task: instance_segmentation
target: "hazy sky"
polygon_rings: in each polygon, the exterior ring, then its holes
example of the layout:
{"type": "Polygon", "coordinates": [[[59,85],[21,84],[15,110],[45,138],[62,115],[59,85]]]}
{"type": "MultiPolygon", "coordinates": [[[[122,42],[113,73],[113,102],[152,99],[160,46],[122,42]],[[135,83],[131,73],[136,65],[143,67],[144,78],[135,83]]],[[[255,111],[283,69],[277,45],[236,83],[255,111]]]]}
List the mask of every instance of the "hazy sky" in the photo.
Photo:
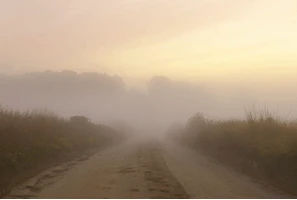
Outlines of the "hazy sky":
{"type": "Polygon", "coordinates": [[[281,84],[294,82],[297,77],[297,0],[0,0],[0,73],[20,73],[28,71],[52,69],[54,70],[71,69],[78,71],[94,71],[111,73],[137,80],[146,79],[155,75],[164,75],[175,79],[182,80],[213,82],[255,81],[281,84]]]}

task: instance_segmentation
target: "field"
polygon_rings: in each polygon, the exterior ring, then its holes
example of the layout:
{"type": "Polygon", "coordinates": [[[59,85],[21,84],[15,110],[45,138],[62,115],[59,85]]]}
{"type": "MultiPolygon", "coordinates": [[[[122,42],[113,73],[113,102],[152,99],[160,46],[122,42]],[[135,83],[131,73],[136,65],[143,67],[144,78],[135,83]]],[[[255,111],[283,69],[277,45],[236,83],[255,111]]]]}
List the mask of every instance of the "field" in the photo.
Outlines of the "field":
{"type": "Polygon", "coordinates": [[[79,116],[69,119],[65,119],[58,117],[50,112],[44,111],[21,112],[8,110],[0,108],[0,197],[8,193],[10,189],[30,177],[55,164],[75,158],[89,151],[93,150],[117,143],[123,139],[123,135],[111,128],[102,125],[91,123],[85,117],[79,116]]]}
{"type": "Polygon", "coordinates": [[[282,190],[295,195],[297,194],[297,126],[296,122],[290,122],[275,116],[265,109],[258,111],[254,109],[246,111],[246,120],[228,120],[222,121],[206,119],[202,114],[198,114],[190,119],[186,126],[178,129],[176,128],[171,132],[171,136],[177,141],[183,144],[199,151],[217,160],[257,179],[272,185],[282,190]]]}

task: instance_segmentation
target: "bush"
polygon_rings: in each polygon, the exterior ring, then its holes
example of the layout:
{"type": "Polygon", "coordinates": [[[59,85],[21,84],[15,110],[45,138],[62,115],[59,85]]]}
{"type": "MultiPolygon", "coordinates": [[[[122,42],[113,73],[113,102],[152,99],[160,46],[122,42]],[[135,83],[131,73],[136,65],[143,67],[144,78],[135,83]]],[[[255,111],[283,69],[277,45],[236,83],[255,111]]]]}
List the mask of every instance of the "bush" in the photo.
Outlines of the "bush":
{"type": "Polygon", "coordinates": [[[70,121],[74,123],[83,124],[87,124],[91,121],[86,117],[82,116],[74,116],[70,118],[70,121]]]}

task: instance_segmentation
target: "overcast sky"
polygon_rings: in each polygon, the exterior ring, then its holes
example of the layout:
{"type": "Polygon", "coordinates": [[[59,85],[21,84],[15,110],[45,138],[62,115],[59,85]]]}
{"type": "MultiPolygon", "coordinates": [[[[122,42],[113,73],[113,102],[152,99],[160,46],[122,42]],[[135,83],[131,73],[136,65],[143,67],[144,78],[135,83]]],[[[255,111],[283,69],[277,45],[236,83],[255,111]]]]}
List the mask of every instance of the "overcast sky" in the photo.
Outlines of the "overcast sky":
{"type": "Polygon", "coordinates": [[[8,74],[50,69],[55,70],[70,69],[78,71],[95,71],[116,74],[132,80],[145,80],[154,75],[163,75],[180,80],[214,82],[236,82],[247,83],[252,80],[261,83],[265,82],[271,84],[296,83],[297,73],[297,0],[292,0],[0,0],[0,73],[8,74]]]}

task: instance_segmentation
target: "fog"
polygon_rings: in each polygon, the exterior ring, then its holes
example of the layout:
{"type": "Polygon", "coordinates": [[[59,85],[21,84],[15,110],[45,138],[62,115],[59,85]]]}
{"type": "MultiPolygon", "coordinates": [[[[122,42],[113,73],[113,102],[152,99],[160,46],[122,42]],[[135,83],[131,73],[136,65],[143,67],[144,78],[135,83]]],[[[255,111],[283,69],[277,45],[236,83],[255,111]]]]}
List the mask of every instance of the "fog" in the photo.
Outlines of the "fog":
{"type": "Polygon", "coordinates": [[[297,0],[42,0],[0,0],[0,198],[134,198],[138,199],[149,198],[252,198],[290,197],[297,194],[297,150],[297,18],[297,0]]]}
{"type": "Polygon", "coordinates": [[[43,2],[36,0],[2,0],[0,4],[0,92],[0,104],[5,107],[19,110],[46,109],[65,117],[76,115],[84,115],[97,122],[122,124],[126,123],[138,128],[153,129],[147,132],[163,132],[171,123],[183,123],[195,113],[200,112],[212,119],[242,118],[246,107],[255,106],[259,108],[267,107],[272,112],[284,118],[296,119],[297,96],[294,92],[297,88],[297,50],[296,1],[292,0],[273,1],[269,0],[254,1],[250,0],[207,1],[187,0],[155,0],[123,0],[119,1],[89,0],[54,0],[43,2]]]}
{"type": "Polygon", "coordinates": [[[112,125],[122,126],[126,124],[138,130],[143,130],[138,133],[160,134],[165,131],[171,124],[178,123],[184,123],[193,115],[198,112],[203,113],[206,117],[214,119],[220,119],[239,118],[244,117],[244,108],[252,106],[257,106],[260,108],[266,107],[282,117],[295,119],[296,115],[294,108],[296,107],[296,96],[290,94],[293,89],[287,86],[288,92],[282,88],[254,88],[241,85],[230,87],[212,84],[183,82],[173,80],[168,77],[160,76],[156,76],[147,81],[146,86],[142,88],[130,86],[126,84],[122,77],[109,75],[102,73],[92,72],[78,73],[70,70],[62,71],[49,71],[41,72],[28,73],[20,75],[1,75],[0,82],[0,104],[4,107],[23,111],[30,110],[47,110],[64,117],[70,117],[76,115],[82,115],[87,117],[96,122],[112,125]]]}

